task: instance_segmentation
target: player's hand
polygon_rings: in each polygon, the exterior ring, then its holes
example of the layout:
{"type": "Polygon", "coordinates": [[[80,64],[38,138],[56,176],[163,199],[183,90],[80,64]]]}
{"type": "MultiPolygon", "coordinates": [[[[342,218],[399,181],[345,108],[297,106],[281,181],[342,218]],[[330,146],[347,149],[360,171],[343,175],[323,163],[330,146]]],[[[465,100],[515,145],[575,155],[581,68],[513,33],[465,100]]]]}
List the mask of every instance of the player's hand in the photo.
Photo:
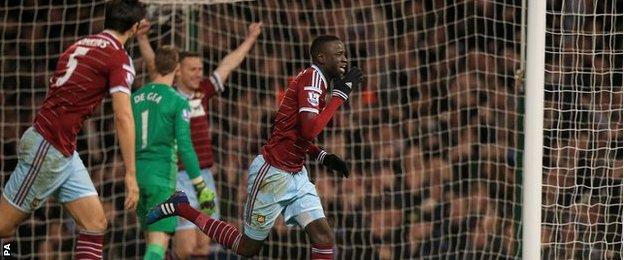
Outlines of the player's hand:
{"type": "Polygon", "coordinates": [[[204,181],[200,181],[202,182],[194,185],[197,195],[199,206],[200,211],[206,215],[211,216],[215,211],[216,205],[214,200],[216,196],[214,191],[207,187],[204,181]]]}
{"type": "Polygon", "coordinates": [[[344,161],[336,155],[334,154],[326,154],[322,162],[322,164],[328,168],[333,172],[334,170],[339,172],[344,178],[348,178],[349,176],[349,170],[345,161],[344,161]]]}
{"type": "Polygon", "coordinates": [[[247,36],[248,38],[257,39],[261,32],[263,24],[262,22],[258,22],[254,23],[251,23],[248,27],[248,34],[247,36]]]}
{"type": "Polygon", "coordinates": [[[125,197],[124,208],[127,210],[135,210],[137,205],[139,194],[139,190],[136,179],[136,175],[126,173],[125,178],[125,197]]]}
{"type": "Polygon", "coordinates": [[[139,25],[138,29],[136,33],[137,39],[140,39],[144,37],[146,38],[151,26],[150,22],[146,19],[142,19],[139,24],[139,25]]]}
{"type": "Polygon", "coordinates": [[[346,101],[348,98],[351,92],[354,88],[358,88],[362,80],[363,76],[363,72],[357,67],[353,67],[346,73],[345,73],[344,77],[335,79],[333,83],[333,87],[332,94],[334,96],[340,97],[346,101]]]}

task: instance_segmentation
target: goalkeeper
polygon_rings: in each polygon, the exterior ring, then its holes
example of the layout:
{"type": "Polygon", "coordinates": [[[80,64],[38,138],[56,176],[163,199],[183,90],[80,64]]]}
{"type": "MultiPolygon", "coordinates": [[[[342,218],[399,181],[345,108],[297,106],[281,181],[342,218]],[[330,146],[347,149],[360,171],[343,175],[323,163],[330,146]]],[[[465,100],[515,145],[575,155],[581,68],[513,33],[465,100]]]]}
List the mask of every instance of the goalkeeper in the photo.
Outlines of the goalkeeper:
{"type": "MultiPolygon", "coordinates": [[[[179,54],[180,71],[176,76],[174,87],[179,93],[187,98],[191,111],[190,117],[191,139],[197,155],[203,178],[208,186],[216,191],[212,168],[214,164],[211,139],[209,114],[210,108],[210,101],[224,91],[226,87],[225,83],[233,71],[240,65],[249,53],[261,32],[262,22],[249,24],[249,29],[244,41],[234,50],[229,53],[220,61],[218,66],[208,75],[204,76],[204,62],[199,53],[184,51],[179,54]]],[[[211,237],[206,236],[191,222],[179,217],[173,242],[174,257],[181,259],[186,259],[196,256],[207,256],[210,252],[211,237]]],[[[151,79],[157,75],[154,64],[154,54],[147,35],[143,33],[138,33],[137,41],[151,79]]],[[[199,208],[199,203],[193,191],[193,187],[184,167],[180,167],[178,175],[178,189],[188,194],[189,201],[192,207],[199,208]]],[[[219,200],[217,195],[214,200],[215,208],[214,213],[204,212],[213,218],[219,219],[219,200]]]]}
{"type": "Polygon", "coordinates": [[[141,88],[132,95],[132,108],[135,119],[136,133],[136,164],[138,185],[140,189],[137,213],[142,229],[146,232],[147,242],[147,248],[144,259],[164,259],[166,249],[168,246],[170,235],[176,231],[177,218],[169,218],[150,224],[146,224],[145,217],[150,209],[173,194],[176,186],[177,168],[176,143],[177,149],[191,179],[200,202],[202,212],[211,213],[214,209],[214,191],[208,188],[201,176],[198,160],[191,141],[189,124],[190,116],[190,110],[188,101],[171,87],[176,73],[179,69],[178,52],[174,47],[167,46],[158,49],[155,58],[155,65],[157,74],[153,82],[149,83],[141,88]]]}

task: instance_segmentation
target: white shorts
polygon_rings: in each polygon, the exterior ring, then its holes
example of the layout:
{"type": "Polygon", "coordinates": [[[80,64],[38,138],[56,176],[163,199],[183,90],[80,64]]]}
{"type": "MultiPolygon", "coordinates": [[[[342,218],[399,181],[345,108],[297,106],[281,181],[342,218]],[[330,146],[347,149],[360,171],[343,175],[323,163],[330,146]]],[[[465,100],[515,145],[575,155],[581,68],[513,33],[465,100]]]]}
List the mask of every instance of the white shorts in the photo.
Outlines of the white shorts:
{"type": "Polygon", "coordinates": [[[78,154],[75,150],[72,156],[66,157],[42,137],[34,128],[30,127],[23,135],[18,145],[18,162],[16,168],[11,175],[2,192],[6,200],[21,211],[29,214],[44,204],[48,197],[52,196],[61,203],[65,203],[89,196],[98,196],[88,172],[78,154]]]}
{"type": "Polygon", "coordinates": [[[284,220],[287,226],[292,226],[297,225],[303,228],[313,221],[325,217],[323,209],[315,187],[309,180],[307,171],[304,166],[302,170],[296,173],[289,173],[269,165],[264,159],[262,155],[258,155],[250,165],[247,189],[248,195],[245,207],[244,222],[244,233],[249,237],[255,240],[264,240],[269,234],[277,218],[281,213],[284,217],[284,220]]]}

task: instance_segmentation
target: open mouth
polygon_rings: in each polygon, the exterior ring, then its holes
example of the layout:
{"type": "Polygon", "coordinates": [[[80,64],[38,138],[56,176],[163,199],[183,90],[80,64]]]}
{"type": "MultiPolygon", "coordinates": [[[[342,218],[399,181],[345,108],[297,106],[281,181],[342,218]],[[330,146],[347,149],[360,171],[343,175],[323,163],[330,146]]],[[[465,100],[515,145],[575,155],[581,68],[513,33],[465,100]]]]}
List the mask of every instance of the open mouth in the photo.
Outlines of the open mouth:
{"type": "Polygon", "coordinates": [[[340,73],[343,74],[346,72],[347,66],[348,65],[342,65],[344,66],[340,66],[339,69],[340,73]]]}

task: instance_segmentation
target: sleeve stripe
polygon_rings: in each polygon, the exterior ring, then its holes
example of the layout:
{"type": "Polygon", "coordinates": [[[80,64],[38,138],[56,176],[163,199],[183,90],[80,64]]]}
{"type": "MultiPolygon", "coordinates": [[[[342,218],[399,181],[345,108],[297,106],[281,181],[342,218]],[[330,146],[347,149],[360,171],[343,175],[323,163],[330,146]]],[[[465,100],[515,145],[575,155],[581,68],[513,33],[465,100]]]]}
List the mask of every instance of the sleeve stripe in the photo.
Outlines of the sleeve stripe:
{"type": "Polygon", "coordinates": [[[305,89],[303,90],[309,91],[309,90],[319,93],[317,94],[322,94],[322,91],[318,88],[311,86],[307,86],[303,88],[305,89]]]}
{"type": "Polygon", "coordinates": [[[337,96],[344,99],[345,101],[346,99],[347,101],[348,97],[347,95],[343,93],[338,91],[334,91],[332,95],[333,96],[337,96]]]}
{"type": "Polygon", "coordinates": [[[318,163],[322,163],[324,159],[327,154],[328,153],[323,150],[322,149],[318,156],[316,160],[318,163]]]}
{"type": "Polygon", "coordinates": [[[299,112],[311,112],[317,114],[319,113],[319,110],[314,108],[303,107],[299,109],[299,112]]]}
{"type": "Polygon", "coordinates": [[[223,92],[225,89],[220,77],[219,76],[218,74],[214,73],[212,73],[210,77],[211,82],[212,82],[215,87],[215,90],[218,92],[223,92]]]}
{"type": "Polygon", "coordinates": [[[319,74],[315,69],[314,74],[314,80],[313,84],[314,83],[313,87],[318,88],[320,91],[321,87],[319,74]]]}
{"type": "Polygon", "coordinates": [[[109,93],[112,94],[116,92],[121,92],[125,93],[129,95],[131,94],[131,92],[129,88],[124,86],[117,86],[110,88],[109,93]]]}
{"type": "Polygon", "coordinates": [[[124,69],[130,73],[134,76],[135,76],[135,72],[133,68],[130,66],[126,64],[123,64],[122,67],[124,69]]]}
{"type": "Polygon", "coordinates": [[[309,86],[304,87],[304,91],[305,89],[306,91],[311,90],[317,92],[318,94],[322,94],[322,91],[320,83],[320,79],[319,75],[315,70],[312,74],[311,81],[311,85],[309,86]]]}

